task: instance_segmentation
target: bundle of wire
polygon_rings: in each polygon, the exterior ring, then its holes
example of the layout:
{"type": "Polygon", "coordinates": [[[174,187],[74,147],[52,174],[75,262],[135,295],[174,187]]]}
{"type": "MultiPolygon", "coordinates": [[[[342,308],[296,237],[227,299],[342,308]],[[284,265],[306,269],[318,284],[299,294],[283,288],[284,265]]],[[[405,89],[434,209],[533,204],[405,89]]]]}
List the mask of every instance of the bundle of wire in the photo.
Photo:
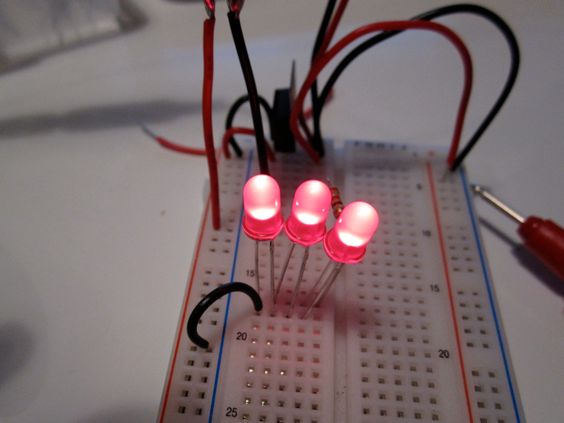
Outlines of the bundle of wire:
{"type": "Polygon", "coordinates": [[[459,53],[463,62],[465,78],[464,86],[459,107],[451,146],[448,156],[449,165],[454,161],[462,132],[465,115],[469,100],[471,91],[473,74],[471,58],[468,50],[458,35],[448,28],[439,24],[423,21],[391,21],[370,24],[356,29],[341,39],[330,49],[316,59],[295,100],[290,120],[290,127],[297,141],[306,151],[314,161],[318,162],[319,156],[300,131],[299,124],[299,116],[302,112],[305,98],[312,84],[323,69],[334,57],[351,43],[363,36],[373,32],[396,30],[416,29],[436,32],[443,36],[455,46],[459,53]]]}
{"type": "MultiPolygon", "coordinates": [[[[334,35],[346,8],[348,4],[348,0],[342,0],[333,17],[333,12],[336,5],[336,0],[328,0],[328,2],[316,38],[311,59],[312,65],[320,54],[324,53],[329,45],[334,35]]],[[[324,155],[324,145],[321,136],[321,131],[319,127],[319,119],[314,119],[314,130],[313,135],[311,135],[304,118],[300,118],[300,124],[307,135],[314,148],[320,155],[324,155]]],[[[312,118],[315,116],[318,107],[317,79],[311,85],[312,118]]],[[[305,118],[306,114],[305,112],[301,115],[305,118]]]]}
{"type": "MultiPolygon", "coordinates": [[[[394,21],[373,23],[356,29],[329,47],[348,4],[348,0],[328,0],[312,51],[311,68],[300,89],[293,105],[289,125],[296,140],[316,162],[324,155],[323,137],[321,131],[321,117],[323,109],[330,98],[335,84],[346,68],[359,56],[374,46],[406,30],[423,30],[435,32],[444,37],[454,45],[462,59],[464,70],[464,83],[447,160],[450,170],[456,170],[492,122],[507,99],[515,83],[520,63],[520,53],[516,38],[505,21],[489,9],[476,5],[464,3],[441,7],[418,15],[408,21],[394,21]],[[459,154],[457,154],[471,91],[473,70],[470,55],[462,40],[448,27],[431,21],[440,17],[460,13],[466,13],[484,17],[503,33],[510,49],[511,63],[509,74],[501,92],[493,106],[459,154]],[[334,68],[319,95],[317,89],[317,77],[334,59],[340,52],[359,39],[373,32],[377,33],[352,49],[334,68]],[[305,100],[309,90],[311,94],[311,110],[304,110],[305,100]],[[313,117],[313,132],[307,126],[306,117],[313,117]]],[[[269,174],[268,161],[275,157],[265,140],[260,109],[262,105],[270,123],[272,113],[270,106],[258,93],[239,18],[243,1],[230,0],[228,18],[247,89],[247,95],[242,96],[233,104],[227,116],[224,136],[221,147],[226,158],[230,158],[229,144],[240,158],[242,152],[233,135],[242,134],[255,137],[260,172],[269,174]],[[233,126],[234,116],[246,101],[250,106],[254,128],[233,126]]],[[[215,16],[215,1],[204,0],[208,16],[204,23],[204,77],[202,95],[202,110],[205,150],[181,146],[156,135],[143,127],[145,131],[164,147],[185,154],[207,155],[210,181],[210,195],[213,228],[218,229],[220,225],[219,187],[216,151],[214,145],[212,122],[213,48],[215,16]]]]}
{"type": "MultiPolygon", "coordinates": [[[[495,118],[506,101],[516,81],[520,64],[520,53],[517,39],[508,24],[497,14],[482,6],[462,3],[437,8],[416,16],[412,20],[430,21],[442,17],[455,14],[469,14],[481,17],[489,21],[502,33],[509,47],[511,64],[508,76],[499,96],[492,107],[456,158],[449,162],[450,170],[455,170],[463,161],[495,118]]],[[[337,80],[348,66],[359,56],[374,46],[402,32],[400,29],[396,31],[387,31],[379,33],[358,45],[339,62],[329,77],[319,97],[314,83],[311,90],[312,94],[313,123],[314,127],[313,134],[309,140],[319,154],[323,155],[323,148],[320,119],[322,111],[337,80]]],[[[330,16],[337,0],[328,0],[326,15],[330,16]]],[[[341,14],[349,0],[342,0],[339,6],[341,14]]],[[[334,21],[340,21],[341,15],[335,13],[334,21]]]]}
{"type": "MultiPolygon", "coordinates": [[[[210,180],[210,196],[212,215],[212,224],[215,229],[219,229],[221,224],[220,219],[219,179],[216,153],[214,144],[212,114],[213,82],[214,61],[213,52],[215,17],[215,1],[204,1],[208,17],[204,22],[203,47],[204,77],[202,95],[202,113],[204,140],[210,180]]],[[[229,9],[228,17],[236,48],[247,87],[249,104],[252,112],[255,136],[261,173],[269,174],[268,165],[267,150],[259,104],[259,98],[239,19],[243,1],[228,1],[229,9]]],[[[231,139],[234,133],[241,133],[252,134],[245,128],[236,128],[227,139],[231,139]]]]}

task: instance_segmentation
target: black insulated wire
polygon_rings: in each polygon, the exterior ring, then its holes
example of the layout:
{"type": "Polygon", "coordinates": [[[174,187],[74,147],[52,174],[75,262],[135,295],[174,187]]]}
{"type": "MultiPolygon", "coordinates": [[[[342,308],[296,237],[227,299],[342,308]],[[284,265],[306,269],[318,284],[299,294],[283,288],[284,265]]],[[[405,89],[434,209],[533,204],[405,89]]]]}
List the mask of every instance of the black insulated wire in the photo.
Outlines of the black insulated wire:
{"type": "MultiPolygon", "coordinates": [[[[336,6],[337,0],[328,0],[317,35],[315,40],[311,58],[312,65],[318,54],[327,32],[334,10],[336,6]]],[[[322,158],[324,154],[324,146],[320,135],[321,133],[320,128],[315,128],[319,123],[319,119],[313,121],[314,125],[314,134],[310,142],[313,148],[318,152],[322,158]]],[[[312,83],[310,92],[311,94],[311,100],[313,116],[320,113],[319,108],[317,79],[312,83]]]]}
{"type": "MultiPolygon", "coordinates": [[[[517,40],[509,25],[496,13],[482,6],[462,3],[447,6],[434,9],[416,16],[411,20],[421,20],[430,21],[443,16],[460,13],[467,13],[477,15],[488,20],[502,33],[506,40],[510,51],[511,60],[509,73],[501,92],[491,109],[456,158],[451,167],[452,172],[458,168],[497,115],[507,99],[515,83],[520,65],[520,52],[517,40]]],[[[348,53],[336,67],[328,79],[318,99],[318,114],[313,113],[314,128],[320,131],[321,112],[334,85],[346,68],[360,55],[372,47],[402,32],[403,31],[389,31],[375,35],[362,43],[348,53]]],[[[322,141],[322,133],[312,135],[315,140],[316,136],[322,141]]]]}
{"type": "Polygon", "coordinates": [[[187,334],[190,340],[199,347],[206,349],[209,347],[209,342],[198,334],[198,324],[205,312],[212,304],[226,295],[235,292],[240,292],[245,294],[252,300],[255,311],[259,312],[263,307],[262,301],[256,290],[249,285],[241,282],[234,282],[230,283],[227,283],[216,288],[206,295],[194,308],[188,319],[187,326],[187,334]]]}
{"type": "Polygon", "coordinates": [[[267,156],[266,144],[259,103],[257,88],[253,72],[239,18],[237,14],[232,11],[227,14],[235,46],[246,85],[248,94],[256,140],[257,154],[259,163],[260,173],[270,175],[269,170],[267,156]]]}
{"type": "MultiPolygon", "coordinates": [[[[245,103],[249,101],[249,95],[243,95],[236,100],[232,105],[229,110],[226,117],[225,126],[226,131],[233,126],[233,122],[236,115],[239,110],[245,103]]],[[[272,134],[271,120],[272,122],[272,109],[266,99],[259,95],[258,98],[259,103],[263,108],[267,116],[270,128],[272,134]]],[[[242,157],[242,151],[240,147],[237,143],[234,137],[229,138],[229,143],[238,157],[242,157]]]]}

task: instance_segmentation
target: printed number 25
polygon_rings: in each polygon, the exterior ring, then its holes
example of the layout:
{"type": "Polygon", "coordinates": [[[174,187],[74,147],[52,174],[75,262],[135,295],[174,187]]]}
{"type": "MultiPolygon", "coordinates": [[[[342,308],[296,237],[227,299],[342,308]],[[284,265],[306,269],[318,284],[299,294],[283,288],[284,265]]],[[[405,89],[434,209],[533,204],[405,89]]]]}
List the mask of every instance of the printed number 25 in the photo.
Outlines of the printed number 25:
{"type": "Polygon", "coordinates": [[[238,415],[238,409],[235,407],[227,407],[225,416],[228,417],[237,417],[238,415]]]}

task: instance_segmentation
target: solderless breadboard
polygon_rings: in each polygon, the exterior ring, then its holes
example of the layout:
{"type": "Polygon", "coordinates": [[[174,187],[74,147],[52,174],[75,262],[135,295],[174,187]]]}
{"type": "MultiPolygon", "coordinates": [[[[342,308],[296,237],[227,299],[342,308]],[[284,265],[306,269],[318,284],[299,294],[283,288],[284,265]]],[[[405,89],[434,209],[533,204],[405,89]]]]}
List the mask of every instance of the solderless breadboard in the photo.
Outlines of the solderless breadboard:
{"type": "MultiPolygon", "coordinates": [[[[313,246],[297,306],[291,318],[286,317],[303,250],[296,247],[277,306],[272,304],[269,280],[268,245],[261,245],[261,295],[265,308],[256,314],[249,298],[237,292],[215,303],[205,314],[198,332],[211,343],[207,351],[195,346],[186,335],[186,319],[197,302],[216,286],[237,280],[254,286],[254,243],[241,231],[242,204],[241,193],[244,182],[258,170],[251,150],[247,148],[244,159],[224,160],[220,165],[222,228],[214,231],[206,208],[165,385],[159,418],[159,422],[230,422],[243,421],[281,423],[402,422],[455,422],[504,423],[524,421],[483,251],[464,172],[446,173],[444,155],[427,149],[353,141],[328,156],[322,165],[314,166],[302,154],[278,155],[270,170],[281,186],[285,217],[296,186],[309,178],[328,179],[340,188],[344,201],[363,200],[375,205],[381,217],[380,227],[362,264],[345,266],[331,291],[306,321],[300,318],[311,299],[305,296],[328,261],[320,245],[313,246]]],[[[276,240],[275,269],[278,276],[290,242],[282,235],[276,240]]]]}

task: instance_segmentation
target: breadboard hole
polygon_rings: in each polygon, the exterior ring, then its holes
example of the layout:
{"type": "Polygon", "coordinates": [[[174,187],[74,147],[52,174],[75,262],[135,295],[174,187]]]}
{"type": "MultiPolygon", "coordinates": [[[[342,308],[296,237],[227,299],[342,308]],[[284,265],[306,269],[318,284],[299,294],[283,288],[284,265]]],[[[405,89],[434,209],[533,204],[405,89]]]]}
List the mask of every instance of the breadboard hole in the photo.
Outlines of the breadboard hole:
{"type": "MultiPolygon", "coordinates": [[[[279,154],[270,169],[280,184],[284,216],[289,214],[294,189],[302,182],[312,178],[324,180],[328,176],[338,186],[345,202],[361,199],[370,202],[378,209],[382,223],[362,263],[345,267],[328,296],[306,321],[299,318],[310,299],[305,297],[328,261],[320,244],[312,248],[293,316],[287,317],[303,254],[301,246],[295,249],[275,308],[270,301],[269,243],[261,243],[259,275],[264,309],[258,314],[249,309],[248,300],[233,296],[228,310],[226,298],[209,308],[199,325],[200,333],[210,341],[211,348],[203,350],[190,343],[181,329],[179,347],[164,414],[166,423],[237,421],[281,423],[390,422],[435,422],[468,421],[458,353],[464,357],[470,401],[475,423],[512,423],[516,421],[493,314],[459,173],[442,178],[443,163],[440,154],[401,145],[392,146],[382,143],[349,142],[337,161],[330,150],[323,162],[330,167],[344,166],[334,175],[328,175],[325,167],[312,166],[303,154],[279,154]],[[435,185],[440,232],[433,211],[432,180],[435,185]],[[442,264],[439,237],[442,232],[447,264],[442,264]],[[459,325],[460,348],[456,342],[453,325],[459,325]]],[[[187,310],[212,289],[228,280],[232,272],[235,279],[255,286],[254,269],[254,242],[240,235],[241,189],[246,177],[248,161],[235,159],[221,161],[222,229],[213,231],[208,217],[187,310]]],[[[275,276],[279,275],[291,243],[283,234],[274,241],[275,276]]]]}

